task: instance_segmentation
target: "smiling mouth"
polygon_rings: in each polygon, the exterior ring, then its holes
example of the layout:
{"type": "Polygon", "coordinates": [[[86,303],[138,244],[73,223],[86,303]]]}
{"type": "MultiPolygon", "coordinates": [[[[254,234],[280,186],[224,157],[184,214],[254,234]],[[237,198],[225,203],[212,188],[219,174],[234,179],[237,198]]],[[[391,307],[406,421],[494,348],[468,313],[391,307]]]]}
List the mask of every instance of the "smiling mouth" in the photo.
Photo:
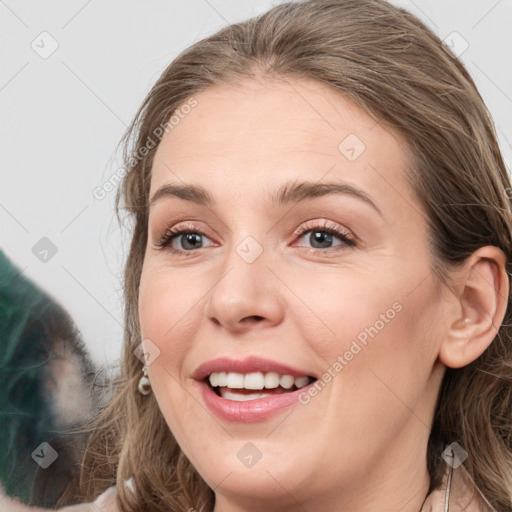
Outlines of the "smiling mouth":
{"type": "Polygon", "coordinates": [[[288,375],[275,372],[253,372],[245,374],[230,372],[214,372],[205,378],[205,382],[216,395],[225,399],[235,401],[247,401],[296,391],[308,385],[317,379],[309,376],[295,377],[288,375]]]}

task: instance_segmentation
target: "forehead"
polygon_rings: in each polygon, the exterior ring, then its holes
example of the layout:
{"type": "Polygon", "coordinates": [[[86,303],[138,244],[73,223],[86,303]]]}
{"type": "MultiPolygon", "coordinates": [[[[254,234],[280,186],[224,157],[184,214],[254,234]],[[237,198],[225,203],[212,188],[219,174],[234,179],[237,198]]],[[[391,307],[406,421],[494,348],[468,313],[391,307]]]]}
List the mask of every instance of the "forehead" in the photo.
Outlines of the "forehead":
{"type": "Polygon", "coordinates": [[[193,96],[197,103],[164,135],[155,155],[152,172],[151,195],[164,184],[185,182],[205,185],[213,196],[232,200],[234,196],[241,197],[267,196],[281,184],[290,180],[327,181],[339,180],[379,195],[387,195],[389,200],[398,194],[412,199],[404,178],[407,162],[405,141],[398,135],[339,92],[319,82],[300,79],[285,79],[259,82],[249,80],[235,84],[215,85],[193,96]]]}

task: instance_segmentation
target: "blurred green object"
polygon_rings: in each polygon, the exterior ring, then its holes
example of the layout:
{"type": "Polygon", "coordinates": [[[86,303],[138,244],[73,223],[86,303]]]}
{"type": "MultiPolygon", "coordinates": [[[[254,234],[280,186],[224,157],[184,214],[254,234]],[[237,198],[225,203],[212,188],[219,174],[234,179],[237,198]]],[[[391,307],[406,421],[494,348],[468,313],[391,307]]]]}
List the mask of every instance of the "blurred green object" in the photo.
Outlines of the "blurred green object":
{"type": "Polygon", "coordinates": [[[84,385],[78,389],[81,399],[91,406],[84,414],[90,413],[92,405],[92,395],[89,388],[92,384],[94,369],[80,336],[69,315],[60,305],[31,281],[0,250],[0,483],[8,496],[16,496],[29,505],[52,507],[70,479],[84,445],[84,439],[66,435],[61,425],[67,425],[65,412],[52,394],[59,389],[59,379],[67,379],[71,369],[84,385]],[[53,363],[64,358],[66,366],[53,363]],[[49,464],[51,455],[57,453],[57,458],[49,464]]]}

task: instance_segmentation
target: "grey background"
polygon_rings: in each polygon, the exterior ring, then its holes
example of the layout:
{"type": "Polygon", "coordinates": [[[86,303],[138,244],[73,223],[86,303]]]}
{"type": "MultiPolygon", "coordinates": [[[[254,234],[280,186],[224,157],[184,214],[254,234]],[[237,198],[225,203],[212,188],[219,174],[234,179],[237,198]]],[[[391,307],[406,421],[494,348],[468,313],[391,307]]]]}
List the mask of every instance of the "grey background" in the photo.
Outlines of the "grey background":
{"type": "MultiPolygon", "coordinates": [[[[280,1],[202,0],[102,0],[28,1],[0,0],[0,170],[0,247],[18,266],[68,309],[80,329],[96,364],[114,363],[119,357],[122,340],[122,268],[129,242],[129,232],[119,229],[113,211],[115,192],[109,192],[103,200],[93,197],[93,189],[103,184],[120,167],[115,155],[116,145],[143,98],[163,70],[181,50],[225,25],[263,12],[280,1]],[[57,249],[56,254],[35,254],[47,248],[46,236],[57,249]],[[54,44],[59,46],[52,55],[46,56],[54,44]]],[[[495,120],[503,153],[509,167],[512,160],[512,33],[512,0],[405,0],[392,3],[405,7],[424,21],[444,40],[449,34],[458,49],[469,45],[460,58],[466,64],[495,120]]]]}

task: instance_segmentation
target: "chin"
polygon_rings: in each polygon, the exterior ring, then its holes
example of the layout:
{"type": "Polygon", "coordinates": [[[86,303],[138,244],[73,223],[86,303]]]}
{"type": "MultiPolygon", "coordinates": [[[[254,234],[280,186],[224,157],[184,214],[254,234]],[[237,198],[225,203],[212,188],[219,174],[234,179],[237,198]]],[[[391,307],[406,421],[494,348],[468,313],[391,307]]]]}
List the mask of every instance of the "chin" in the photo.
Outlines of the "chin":
{"type": "Polygon", "coordinates": [[[294,496],[297,494],[296,490],[304,486],[309,479],[306,475],[299,475],[294,471],[290,472],[281,466],[282,461],[272,458],[265,465],[261,459],[253,468],[241,468],[238,459],[234,462],[226,460],[220,464],[197,468],[201,476],[216,493],[236,495],[238,497],[245,497],[252,500],[259,499],[266,501],[270,500],[274,501],[283,498],[283,488],[291,492],[294,496]]]}

